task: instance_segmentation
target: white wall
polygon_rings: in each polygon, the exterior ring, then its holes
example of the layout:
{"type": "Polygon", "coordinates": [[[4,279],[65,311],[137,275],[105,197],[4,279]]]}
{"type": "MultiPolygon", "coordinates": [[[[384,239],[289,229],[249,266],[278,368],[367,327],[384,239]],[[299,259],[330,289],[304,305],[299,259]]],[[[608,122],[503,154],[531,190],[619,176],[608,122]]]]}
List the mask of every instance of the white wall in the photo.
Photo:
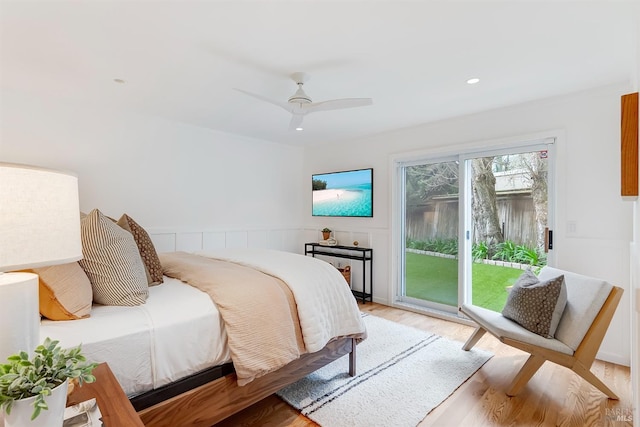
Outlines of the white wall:
{"type": "Polygon", "coordinates": [[[77,106],[60,99],[45,99],[3,90],[1,96],[0,161],[31,164],[74,171],[79,175],[80,205],[84,212],[98,207],[106,214],[116,218],[125,212],[146,228],[157,230],[231,230],[295,228],[299,230],[303,209],[302,195],[307,186],[300,178],[302,174],[303,149],[243,138],[138,114],[104,110],[91,106],[77,106]]]}
{"type": "Polygon", "coordinates": [[[539,101],[401,130],[362,140],[352,144],[339,144],[310,148],[305,151],[305,172],[308,177],[313,173],[368,167],[374,167],[374,217],[370,219],[320,219],[312,217],[308,207],[306,214],[308,228],[329,227],[342,232],[353,231],[370,234],[374,255],[374,301],[391,304],[391,291],[396,280],[390,273],[392,255],[388,250],[395,230],[391,230],[391,158],[399,153],[447,150],[455,146],[461,149],[472,146],[488,147],[495,143],[552,130],[559,130],[562,136],[557,143],[555,235],[554,235],[556,267],[606,279],[626,290],[598,357],[628,365],[630,360],[629,259],[629,245],[632,238],[632,204],[620,199],[620,95],[629,92],[628,84],[619,84],[581,93],[539,101]],[[577,223],[577,232],[567,237],[566,225],[569,221],[577,223]]]}

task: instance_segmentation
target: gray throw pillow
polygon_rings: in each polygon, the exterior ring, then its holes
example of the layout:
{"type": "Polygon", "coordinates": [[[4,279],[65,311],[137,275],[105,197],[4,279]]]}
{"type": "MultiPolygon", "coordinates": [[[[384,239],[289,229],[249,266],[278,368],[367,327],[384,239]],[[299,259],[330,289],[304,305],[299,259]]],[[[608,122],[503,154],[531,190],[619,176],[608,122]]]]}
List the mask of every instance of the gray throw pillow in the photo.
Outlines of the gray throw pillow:
{"type": "Polygon", "coordinates": [[[546,338],[553,338],[567,302],[567,291],[563,275],[546,281],[540,282],[533,272],[526,270],[515,283],[508,297],[506,304],[502,311],[503,316],[516,322],[528,330],[546,338]]]}

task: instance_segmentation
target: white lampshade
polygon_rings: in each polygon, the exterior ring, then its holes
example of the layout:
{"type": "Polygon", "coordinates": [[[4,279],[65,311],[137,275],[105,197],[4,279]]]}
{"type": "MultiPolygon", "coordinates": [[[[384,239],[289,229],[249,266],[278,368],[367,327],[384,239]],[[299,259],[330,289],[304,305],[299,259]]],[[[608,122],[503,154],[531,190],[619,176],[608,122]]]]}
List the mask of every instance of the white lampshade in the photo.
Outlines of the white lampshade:
{"type": "Polygon", "coordinates": [[[68,173],[16,164],[0,163],[0,271],[9,271],[65,263],[75,261],[82,257],[80,230],[78,187],[77,177],[68,173]]]}
{"type": "Polygon", "coordinates": [[[1,273],[9,271],[59,264],[76,261],[82,258],[82,248],[80,234],[80,220],[77,176],[68,173],[17,164],[0,163],[0,362],[4,364],[7,356],[23,350],[30,352],[39,344],[39,323],[38,276],[30,273],[1,273]]]}

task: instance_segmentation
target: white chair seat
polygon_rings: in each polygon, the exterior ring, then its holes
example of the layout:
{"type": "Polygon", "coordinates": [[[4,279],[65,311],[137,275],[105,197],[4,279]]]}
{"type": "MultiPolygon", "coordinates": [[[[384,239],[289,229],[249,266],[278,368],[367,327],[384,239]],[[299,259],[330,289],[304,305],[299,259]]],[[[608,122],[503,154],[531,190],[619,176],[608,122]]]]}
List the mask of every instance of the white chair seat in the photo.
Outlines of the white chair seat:
{"type": "Polygon", "coordinates": [[[574,351],[567,345],[556,339],[545,338],[526,329],[515,322],[505,317],[500,313],[480,307],[466,304],[462,308],[462,312],[499,339],[508,338],[569,355],[573,355],[574,351]]]}

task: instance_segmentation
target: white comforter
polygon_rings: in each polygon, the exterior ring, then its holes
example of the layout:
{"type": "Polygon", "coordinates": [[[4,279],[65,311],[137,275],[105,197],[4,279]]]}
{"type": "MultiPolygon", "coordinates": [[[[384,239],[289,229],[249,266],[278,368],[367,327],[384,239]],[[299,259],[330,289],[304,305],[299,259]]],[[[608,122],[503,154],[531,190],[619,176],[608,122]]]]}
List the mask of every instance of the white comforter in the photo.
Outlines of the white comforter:
{"type": "Polygon", "coordinates": [[[306,350],[310,353],[321,350],[332,338],[357,334],[364,334],[366,330],[358,309],[357,303],[339,271],[325,261],[297,254],[272,250],[256,249],[225,249],[220,251],[199,251],[198,255],[216,259],[225,260],[248,266],[281,279],[289,286],[295,298],[306,350]]]}

